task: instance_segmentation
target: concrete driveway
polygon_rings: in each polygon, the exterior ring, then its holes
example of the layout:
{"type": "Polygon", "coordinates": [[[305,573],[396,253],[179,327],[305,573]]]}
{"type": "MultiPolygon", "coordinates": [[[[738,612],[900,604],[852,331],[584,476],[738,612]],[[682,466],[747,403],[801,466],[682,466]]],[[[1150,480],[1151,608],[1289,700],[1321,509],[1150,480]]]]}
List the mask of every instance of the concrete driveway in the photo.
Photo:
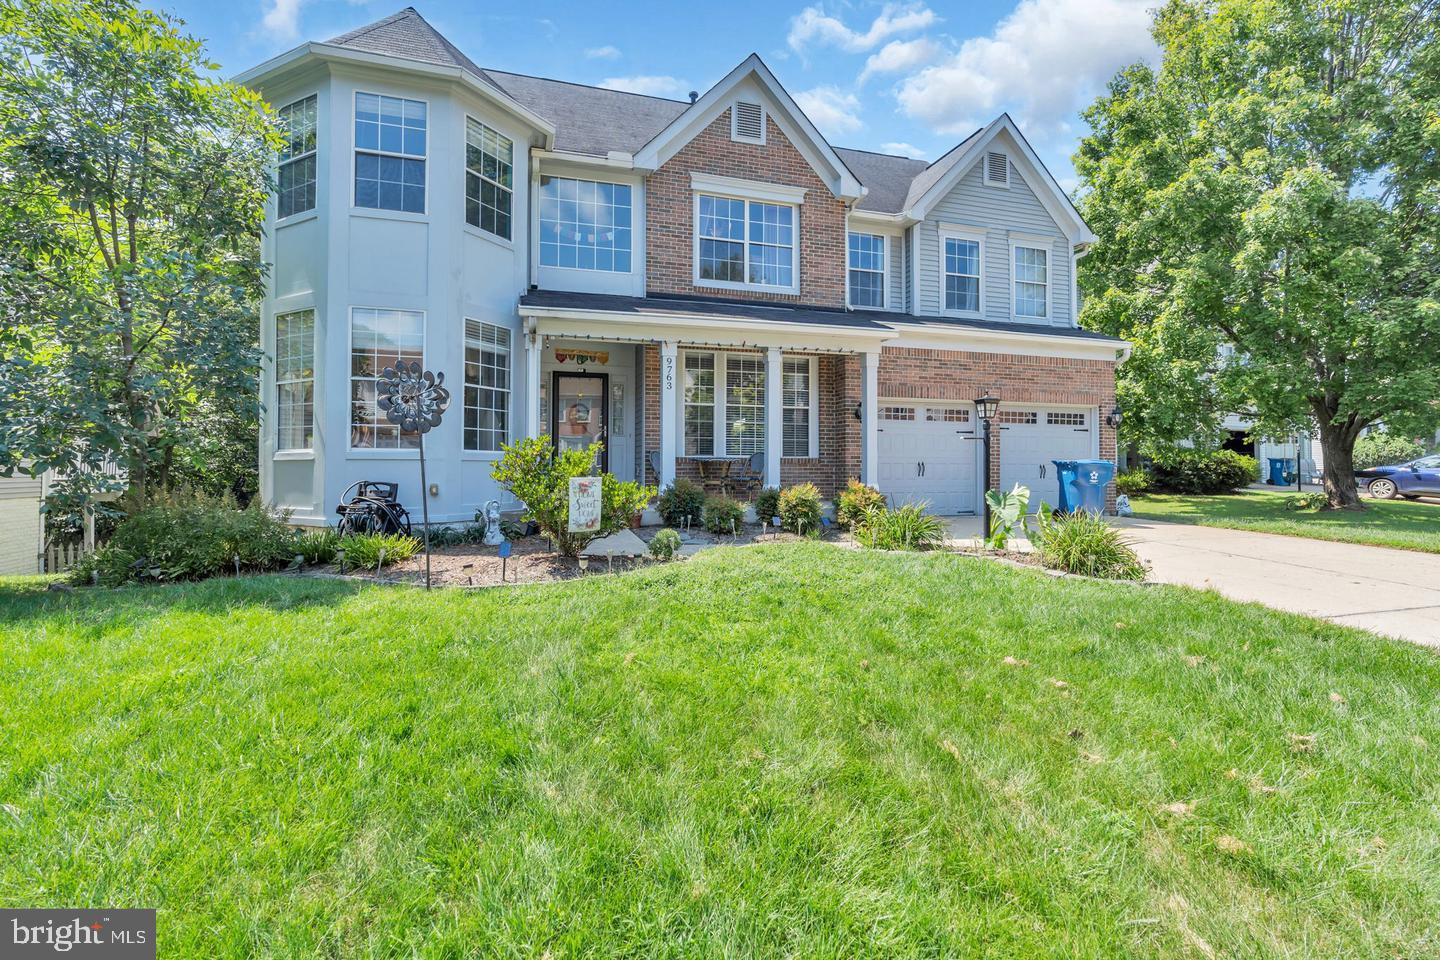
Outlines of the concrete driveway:
{"type": "Polygon", "coordinates": [[[1257,602],[1280,609],[1309,615],[1440,648],[1440,555],[1209,527],[1126,518],[1117,520],[1141,557],[1152,565],[1152,580],[1213,589],[1232,599],[1257,602]]]}

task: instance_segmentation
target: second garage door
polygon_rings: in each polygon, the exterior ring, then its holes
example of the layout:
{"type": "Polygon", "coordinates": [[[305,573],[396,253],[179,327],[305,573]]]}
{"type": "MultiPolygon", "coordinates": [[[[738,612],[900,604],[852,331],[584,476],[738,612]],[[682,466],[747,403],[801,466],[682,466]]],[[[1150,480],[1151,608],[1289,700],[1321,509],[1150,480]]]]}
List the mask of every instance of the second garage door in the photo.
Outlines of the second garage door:
{"type": "Polygon", "coordinates": [[[880,488],[894,505],[910,502],[926,502],[928,512],[939,514],[974,513],[978,504],[977,469],[978,446],[973,409],[967,405],[945,405],[882,400],[878,420],[879,474],[880,488]]]}
{"type": "Polygon", "coordinates": [[[1054,504],[1058,498],[1058,483],[1053,460],[1084,459],[1095,456],[1094,412],[1088,410],[1006,409],[1002,407],[994,421],[1000,432],[1000,490],[1009,491],[1017,482],[1031,489],[1030,510],[1037,510],[1042,500],[1054,504]]]}

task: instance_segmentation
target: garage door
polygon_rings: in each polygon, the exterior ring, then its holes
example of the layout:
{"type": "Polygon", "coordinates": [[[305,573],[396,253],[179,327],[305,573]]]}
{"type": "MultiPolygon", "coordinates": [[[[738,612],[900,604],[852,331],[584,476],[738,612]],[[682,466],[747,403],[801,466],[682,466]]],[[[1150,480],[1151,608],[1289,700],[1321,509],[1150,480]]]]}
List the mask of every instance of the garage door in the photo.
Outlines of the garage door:
{"type": "Polygon", "coordinates": [[[968,405],[935,405],[882,401],[877,422],[880,488],[894,504],[926,501],[929,512],[938,514],[973,513],[977,506],[976,463],[978,452],[973,409],[968,405]]]}
{"type": "Polygon", "coordinates": [[[1096,450],[1093,435],[1094,411],[1003,408],[997,413],[996,422],[1000,431],[1000,489],[1008,491],[1018,482],[1031,489],[1030,509],[1037,510],[1042,499],[1054,505],[1058,499],[1058,484],[1053,459],[1092,459],[1096,450]]]}

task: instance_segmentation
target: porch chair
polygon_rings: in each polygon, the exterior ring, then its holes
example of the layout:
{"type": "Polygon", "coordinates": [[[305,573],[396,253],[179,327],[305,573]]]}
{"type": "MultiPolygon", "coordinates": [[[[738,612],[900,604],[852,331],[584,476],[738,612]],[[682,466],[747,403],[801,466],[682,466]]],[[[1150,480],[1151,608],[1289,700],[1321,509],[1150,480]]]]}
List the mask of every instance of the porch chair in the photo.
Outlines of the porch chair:
{"type": "Polygon", "coordinates": [[[656,479],[657,485],[661,476],[660,465],[660,452],[657,450],[651,450],[644,456],[656,479]]]}
{"type": "Polygon", "coordinates": [[[728,478],[730,488],[732,493],[749,494],[759,490],[763,484],[764,478],[765,454],[761,451],[752,454],[741,468],[732,470],[728,478]]]}

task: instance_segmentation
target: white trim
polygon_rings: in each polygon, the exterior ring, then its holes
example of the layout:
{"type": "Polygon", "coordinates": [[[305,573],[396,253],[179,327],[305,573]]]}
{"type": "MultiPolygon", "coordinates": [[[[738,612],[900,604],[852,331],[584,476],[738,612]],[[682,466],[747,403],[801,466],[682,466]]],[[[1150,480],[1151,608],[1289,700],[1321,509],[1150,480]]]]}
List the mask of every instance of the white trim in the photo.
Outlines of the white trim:
{"type": "Polygon", "coordinates": [[[985,260],[988,243],[986,231],[947,223],[939,223],[937,241],[939,291],[941,315],[971,319],[984,319],[986,306],[985,281],[985,260]],[[977,279],[978,293],[976,311],[949,309],[946,287],[946,241],[950,239],[974,242],[978,245],[977,262],[978,274],[977,279]]]}
{"type": "MultiPolygon", "coordinates": [[[[318,337],[318,312],[313,305],[273,312],[270,325],[270,335],[274,348],[272,365],[273,370],[269,389],[274,398],[274,419],[271,425],[273,451],[277,458],[286,459],[282,454],[308,454],[313,457],[315,437],[318,431],[317,374],[320,361],[318,337]],[[311,374],[309,378],[280,379],[278,371],[279,351],[278,325],[281,319],[295,316],[309,312],[310,337],[311,374]],[[305,383],[307,379],[311,387],[311,414],[309,427],[310,441],[306,447],[284,447],[280,446],[281,432],[281,407],[279,395],[281,384],[305,383]]],[[[290,457],[287,459],[299,459],[302,457],[290,457]]]]}
{"type": "Polygon", "coordinates": [[[315,110],[315,147],[304,153],[284,160],[276,159],[274,169],[276,188],[274,194],[274,205],[275,215],[272,222],[275,228],[300,222],[304,219],[318,217],[321,194],[320,183],[321,162],[319,150],[322,130],[319,91],[315,90],[307,94],[295,98],[275,111],[277,117],[283,111],[312,98],[316,101],[315,110]],[[295,212],[284,217],[279,216],[280,170],[286,165],[296,163],[312,156],[315,158],[315,204],[306,210],[295,212]]]}
{"type": "Polygon", "coordinates": [[[819,434],[819,384],[818,357],[814,355],[785,355],[782,351],[781,360],[781,368],[782,390],[779,398],[782,415],[781,448],[782,459],[799,460],[820,459],[819,434]],[[804,456],[790,455],[784,453],[783,416],[784,409],[793,409],[785,407],[783,391],[784,363],[803,360],[808,362],[809,367],[807,390],[809,395],[808,410],[808,436],[807,441],[808,451],[804,456]]]}
{"type": "MultiPolygon", "coordinates": [[[[745,205],[745,228],[743,240],[745,273],[749,276],[749,254],[750,246],[749,215],[751,203],[776,203],[769,200],[757,200],[744,196],[730,196],[722,192],[692,191],[692,282],[695,287],[740,291],[765,292],[786,295],[798,295],[800,291],[800,249],[801,213],[799,205],[790,205],[793,211],[792,226],[792,285],[758,284],[726,280],[702,279],[700,275],[700,251],[702,238],[699,227],[701,196],[711,196],[742,201],[745,205]]],[[[776,205],[789,205],[784,202],[776,205]]]]}
{"type": "Polygon", "coordinates": [[[1010,286],[1010,314],[1016,322],[1037,323],[1035,322],[1054,323],[1054,276],[1053,239],[1011,232],[1009,239],[1010,256],[1008,270],[1010,286]],[[1034,250],[1044,252],[1046,273],[1045,290],[1046,313],[1043,317],[1018,314],[1017,297],[1016,253],[1019,249],[1034,250]]]}
{"type": "Polygon", "coordinates": [[[765,145],[766,141],[768,112],[763,102],[753,102],[736,97],[729,105],[731,120],[731,142],[747,143],[757,145],[765,145]],[[741,135],[737,128],[737,105],[742,102],[758,107],[760,111],[760,134],[758,138],[741,135]]]}
{"type": "MultiPolygon", "coordinates": [[[[345,451],[347,456],[402,459],[418,458],[418,448],[360,447],[353,446],[353,411],[351,407],[353,382],[357,379],[353,373],[353,346],[354,312],[358,309],[411,313],[420,315],[422,336],[421,357],[422,367],[428,368],[428,349],[430,340],[428,326],[428,310],[403,307],[376,306],[368,304],[352,304],[347,309],[346,318],[347,324],[344,380],[345,384],[345,451]]],[[[377,378],[381,371],[376,371],[377,378]]]]}
{"type": "Polygon", "coordinates": [[[782,460],[796,461],[820,459],[819,427],[820,411],[818,355],[785,350],[772,346],[760,351],[697,347],[677,349],[675,398],[676,426],[675,448],[677,459],[687,459],[698,456],[733,456],[727,453],[726,408],[726,389],[728,381],[728,361],[732,358],[762,361],[766,366],[766,382],[765,399],[762,405],[766,430],[765,451],[768,459],[771,448],[770,414],[773,408],[778,414],[779,430],[774,434],[782,460]],[[691,355],[712,357],[714,381],[714,400],[712,404],[712,454],[687,454],[685,450],[685,360],[691,355]],[[783,413],[783,370],[785,361],[807,360],[809,364],[809,453],[799,456],[784,454],[783,413]],[[772,353],[779,356],[779,388],[772,397],[769,380],[769,358],[772,353]]]}
{"type": "MultiPolygon", "coordinates": [[[[469,459],[495,459],[504,452],[497,448],[469,448],[466,443],[465,415],[467,411],[465,392],[470,385],[467,376],[468,361],[466,353],[473,343],[468,334],[468,325],[472,322],[504,332],[507,340],[505,351],[505,364],[508,386],[504,388],[506,425],[503,443],[508,444],[515,441],[514,418],[515,376],[514,368],[516,332],[508,326],[477,318],[462,315],[461,326],[461,368],[460,383],[461,447],[462,457],[469,459]]],[[[476,381],[476,390],[496,390],[500,388],[484,386],[482,381],[476,381]]],[[[482,352],[486,346],[482,340],[473,341],[482,352]]],[[[486,410],[491,408],[477,407],[477,411],[486,410]]]]}
{"type": "Polygon", "coordinates": [[[691,171],[691,191],[723,195],[735,198],[798,206],[804,202],[808,190],[797,186],[752,180],[691,171]]]}
{"type": "Polygon", "coordinates": [[[351,107],[348,119],[350,145],[348,175],[351,186],[349,193],[349,206],[352,214],[371,215],[399,214],[423,219],[429,217],[429,202],[431,198],[430,179],[431,166],[429,153],[432,140],[432,105],[430,99],[396,94],[373,93],[356,86],[351,92],[351,107]],[[418,212],[378,207],[362,207],[357,203],[358,179],[356,168],[356,159],[361,150],[356,141],[358,98],[361,94],[370,96],[387,97],[404,101],[408,100],[425,104],[426,110],[425,143],[427,152],[423,155],[386,151],[377,148],[373,150],[365,149],[365,153],[379,157],[388,156],[421,161],[425,164],[424,209],[418,212]]]}
{"type": "MultiPolygon", "coordinates": [[[[897,309],[891,304],[890,285],[890,259],[892,235],[885,233],[876,233],[866,229],[857,229],[847,226],[846,237],[845,266],[845,295],[847,308],[873,310],[892,310],[897,309]],[[857,307],[851,300],[851,287],[849,281],[849,274],[854,268],[850,262],[849,238],[852,234],[880,238],[882,242],[881,256],[882,262],[881,305],[857,307]]],[[[864,270],[860,272],[873,273],[873,270],[864,270]]]]}
{"type": "Polygon", "coordinates": [[[876,225],[882,225],[894,228],[904,228],[915,223],[904,213],[886,213],[857,209],[852,209],[847,213],[851,220],[867,221],[876,225]]]}
{"type": "Polygon", "coordinates": [[[508,247],[512,247],[516,216],[515,211],[516,153],[514,140],[483,120],[463,110],[463,127],[461,133],[461,145],[462,186],[460,199],[462,228],[468,228],[480,234],[502,242],[508,247]],[[508,237],[487,230],[478,224],[470,224],[466,216],[465,206],[468,200],[465,188],[465,179],[473,173],[483,182],[488,181],[499,189],[509,190],[511,202],[509,217],[510,229],[508,237]],[[484,129],[509,142],[511,150],[511,185],[507,188],[484,176],[482,172],[474,171],[468,166],[469,126],[472,121],[484,129]]]}

